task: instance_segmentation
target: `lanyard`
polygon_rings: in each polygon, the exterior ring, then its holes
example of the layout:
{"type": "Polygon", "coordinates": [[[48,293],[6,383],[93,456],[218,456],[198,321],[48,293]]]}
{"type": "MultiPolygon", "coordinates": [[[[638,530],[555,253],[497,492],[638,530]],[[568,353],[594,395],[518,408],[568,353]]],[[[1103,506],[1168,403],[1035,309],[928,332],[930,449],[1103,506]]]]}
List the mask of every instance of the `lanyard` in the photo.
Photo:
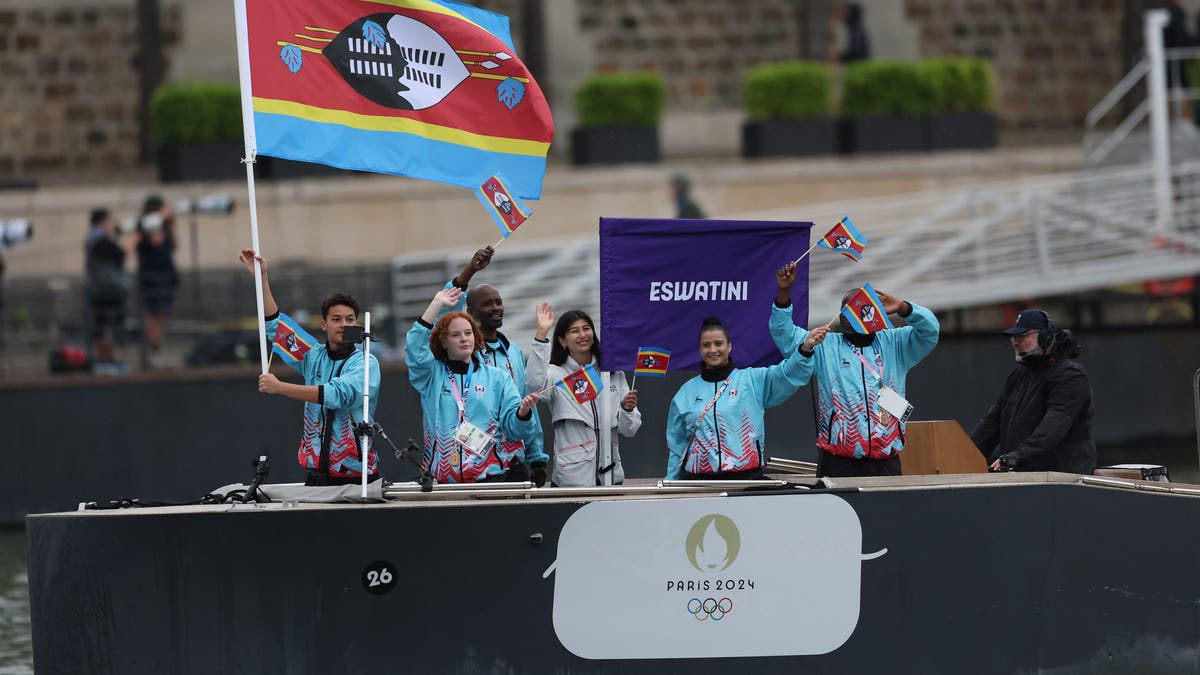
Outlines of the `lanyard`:
{"type": "Polygon", "coordinates": [[[468,372],[464,377],[464,392],[460,392],[457,382],[454,377],[453,373],[447,368],[448,375],[455,400],[459,413],[459,422],[461,423],[465,418],[465,406],[466,398],[465,391],[470,391],[470,378],[472,366],[468,366],[468,372]]]}
{"type": "MultiPolygon", "coordinates": [[[[494,366],[498,367],[499,357],[494,358],[489,354],[495,354],[499,351],[487,344],[485,349],[482,353],[482,359],[485,365],[494,366]]],[[[516,381],[516,375],[512,366],[511,358],[505,352],[505,365],[511,377],[516,381]]]]}
{"type": "Polygon", "coordinates": [[[860,348],[852,348],[856,355],[863,364],[871,373],[876,379],[876,380],[882,384],[883,380],[883,364],[881,363],[878,371],[865,359],[860,348]]]}
{"type": "Polygon", "coordinates": [[[721,387],[714,396],[705,406],[697,417],[693,427],[692,436],[694,437],[698,430],[701,422],[704,417],[715,404],[720,397],[724,392],[731,382],[732,378],[732,373],[723,383],[721,387]]]}

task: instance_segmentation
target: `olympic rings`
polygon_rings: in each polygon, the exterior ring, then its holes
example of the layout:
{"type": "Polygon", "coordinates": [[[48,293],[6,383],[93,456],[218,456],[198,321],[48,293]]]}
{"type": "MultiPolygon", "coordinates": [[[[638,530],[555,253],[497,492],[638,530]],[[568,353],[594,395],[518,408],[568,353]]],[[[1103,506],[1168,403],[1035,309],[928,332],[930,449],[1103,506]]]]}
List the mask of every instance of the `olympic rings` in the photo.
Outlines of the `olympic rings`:
{"type": "Polygon", "coordinates": [[[733,601],[729,597],[725,597],[718,600],[710,597],[703,600],[696,598],[690,599],[687,604],[687,611],[691,614],[699,621],[705,621],[711,618],[714,621],[720,621],[727,614],[732,611],[733,605],[733,601]]]}

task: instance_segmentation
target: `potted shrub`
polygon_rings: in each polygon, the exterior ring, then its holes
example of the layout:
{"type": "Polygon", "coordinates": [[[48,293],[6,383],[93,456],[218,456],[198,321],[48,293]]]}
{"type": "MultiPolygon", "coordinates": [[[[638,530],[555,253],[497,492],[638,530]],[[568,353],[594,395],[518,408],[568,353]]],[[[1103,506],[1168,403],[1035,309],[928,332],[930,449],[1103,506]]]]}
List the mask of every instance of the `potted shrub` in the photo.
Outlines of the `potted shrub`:
{"type": "Polygon", "coordinates": [[[925,149],[922,118],[928,114],[930,107],[929,95],[913,63],[882,60],[878,61],[860,61],[849,64],[845,71],[842,111],[841,145],[844,152],[912,151],[925,149]]]}
{"type": "Polygon", "coordinates": [[[742,153],[744,157],[785,156],[828,154],[835,152],[837,138],[835,124],[829,116],[831,83],[830,74],[825,64],[817,62],[783,62],[755,67],[747,72],[741,94],[748,118],[742,129],[742,153]]]}
{"type": "Polygon", "coordinates": [[[945,57],[925,60],[917,65],[918,72],[931,96],[932,114],[926,121],[926,138],[930,150],[989,147],[996,146],[996,119],[992,111],[993,93],[991,68],[989,62],[980,58],[945,57]]]}
{"type": "Polygon", "coordinates": [[[586,78],[574,92],[574,101],[578,116],[578,127],[572,131],[572,163],[577,164],[611,164],[631,162],[659,162],[658,125],[661,117],[665,96],[665,83],[657,73],[640,72],[636,73],[602,73],[586,78]]]}
{"type": "Polygon", "coordinates": [[[239,89],[236,85],[201,83],[163,85],[156,90],[150,103],[150,115],[153,134],[159,145],[158,160],[160,179],[164,182],[204,180],[235,180],[246,175],[240,160],[244,153],[239,89]]]}

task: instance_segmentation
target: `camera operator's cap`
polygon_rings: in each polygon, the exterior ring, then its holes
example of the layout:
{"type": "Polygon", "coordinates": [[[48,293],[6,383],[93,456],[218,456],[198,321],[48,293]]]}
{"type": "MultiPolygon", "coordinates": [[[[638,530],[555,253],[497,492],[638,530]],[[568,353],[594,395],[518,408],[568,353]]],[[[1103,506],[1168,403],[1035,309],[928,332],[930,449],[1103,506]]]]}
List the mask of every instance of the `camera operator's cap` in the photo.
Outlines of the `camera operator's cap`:
{"type": "Polygon", "coordinates": [[[1004,335],[1012,336],[1021,334],[1031,330],[1041,330],[1049,327],[1047,314],[1041,310],[1035,309],[1025,309],[1019,313],[1015,324],[1013,327],[1003,331],[1004,335]]]}

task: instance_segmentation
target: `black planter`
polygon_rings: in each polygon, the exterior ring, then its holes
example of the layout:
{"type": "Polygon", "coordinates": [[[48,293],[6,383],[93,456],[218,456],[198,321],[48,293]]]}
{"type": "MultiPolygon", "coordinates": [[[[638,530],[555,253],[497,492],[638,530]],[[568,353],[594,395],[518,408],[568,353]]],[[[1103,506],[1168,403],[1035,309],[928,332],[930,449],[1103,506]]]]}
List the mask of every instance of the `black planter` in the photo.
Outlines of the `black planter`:
{"type": "Polygon", "coordinates": [[[259,165],[266,164],[263,175],[270,179],[284,179],[330,177],[342,177],[354,175],[356,172],[326,165],[317,163],[297,161],[272,157],[268,158],[260,156],[258,159],[259,165]]]}
{"type": "Polygon", "coordinates": [[[940,150],[970,148],[983,148],[996,146],[996,119],[994,113],[984,112],[943,112],[925,119],[927,144],[930,150],[940,150]]]}
{"type": "Polygon", "coordinates": [[[179,146],[163,146],[158,151],[158,163],[160,180],[164,183],[198,181],[232,181],[245,177],[245,170],[241,160],[244,155],[245,147],[243,141],[220,141],[208,144],[179,146]]]}
{"type": "Polygon", "coordinates": [[[572,163],[578,165],[597,164],[652,163],[660,161],[660,155],[657,128],[649,128],[626,126],[614,126],[612,127],[590,127],[573,129],[571,136],[572,142],[571,151],[572,163]]]}
{"type": "Polygon", "coordinates": [[[871,116],[856,118],[848,118],[840,120],[840,150],[844,153],[897,152],[922,151],[926,149],[924,137],[923,118],[903,116],[871,116]]]}
{"type": "Polygon", "coordinates": [[[798,156],[832,154],[837,150],[837,129],[834,121],[828,117],[808,120],[774,120],[759,122],[746,122],[742,128],[742,157],[798,156]]]}

